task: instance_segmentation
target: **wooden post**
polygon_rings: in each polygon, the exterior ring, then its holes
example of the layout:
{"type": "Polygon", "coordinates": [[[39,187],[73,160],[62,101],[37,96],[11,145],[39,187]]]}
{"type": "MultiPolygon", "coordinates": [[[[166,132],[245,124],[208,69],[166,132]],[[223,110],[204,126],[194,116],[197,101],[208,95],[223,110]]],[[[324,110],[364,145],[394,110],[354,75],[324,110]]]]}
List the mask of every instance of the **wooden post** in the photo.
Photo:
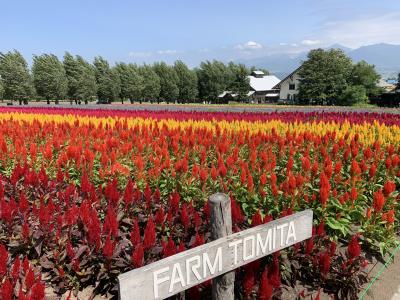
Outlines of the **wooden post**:
{"type": "MultiPolygon", "coordinates": [[[[225,194],[221,193],[217,193],[210,196],[209,201],[210,208],[211,214],[211,236],[212,240],[216,240],[220,238],[225,237],[232,234],[231,202],[229,196],[225,194]]],[[[214,278],[212,288],[212,300],[234,300],[234,288],[235,272],[231,271],[220,276],[214,278]]]]}

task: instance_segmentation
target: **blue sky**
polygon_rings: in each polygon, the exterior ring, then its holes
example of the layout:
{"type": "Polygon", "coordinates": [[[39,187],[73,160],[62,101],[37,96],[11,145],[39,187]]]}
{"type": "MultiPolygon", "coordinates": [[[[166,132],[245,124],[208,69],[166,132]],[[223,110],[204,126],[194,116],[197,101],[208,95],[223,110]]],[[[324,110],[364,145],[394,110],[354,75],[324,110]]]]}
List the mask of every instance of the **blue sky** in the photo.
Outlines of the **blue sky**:
{"type": "Polygon", "coordinates": [[[400,44],[400,0],[299,0],[285,1],[255,0],[251,1],[223,0],[209,0],[189,1],[178,0],[136,1],[72,0],[64,1],[48,0],[24,1],[16,0],[0,1],[0,51],[20,50],[29,61],[33,54],[53,53],[61,57],[66,50],[74,54],[80,54],[89,59],[99,54],[112,61],[139,62],[150,62],[158,60],[172,61],[176,59],[182,59],[195,66],[199,60],[216,58],[226,60],[259,57],[276,53],[298,53],[312,48],[328,46],[336,42],[352,48],[382,42],[400,44]]]}

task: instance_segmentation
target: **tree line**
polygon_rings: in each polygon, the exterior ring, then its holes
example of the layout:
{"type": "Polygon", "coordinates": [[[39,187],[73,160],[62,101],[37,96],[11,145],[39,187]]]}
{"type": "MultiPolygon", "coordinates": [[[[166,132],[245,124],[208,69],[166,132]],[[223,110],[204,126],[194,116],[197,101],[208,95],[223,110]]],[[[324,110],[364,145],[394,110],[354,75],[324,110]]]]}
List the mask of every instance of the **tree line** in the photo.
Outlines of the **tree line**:
{"type": "MultiPolygon", "coordinates": [[[[24,58],[17,50],[0,53],[0,99],[15,100],[22,102],[31,99],[43,99],[49,101],[67,99],[83,102],[98,100],[102,103],[116,101],[176,102],[182,103],[207,101],[217,103],[224,100],[217,98],[224,91],[230,91],[238,95],[239,101],[247,100],[247,94],[250,89],[248,76],[255,68],[231,62],[227,64],[216,60],[202,62],[197,68],[191,69],[183,62],[178,60],[172,65],[168,65],[164,62],[140,65],[120,62],[112,66],[101,56],[95,57],[93,62],[89,62],[79,55],[74,56],[66,52],[62,60],[52,54],[34,55],[31,69],[24,58]]],[[[363,61],[355,63],[340,49],[317,49],[311,50],[299,70],[300,81],[299,92],[296,102],[302,104],[350,105],[361,102],[366,102],[368,98],[378,95],[383,91],[377,86],[380,77],[374,66],[363,61]]],[[[263,70],[265,74],[269,74],[267,70],[263,70]]]]}
{"type": "Polygon", "coordinates": [[[244,65],[231,62],[227,64],[216,60],[202,62],[198,68],[191,69],[183,62],[178,60],[172,65],[168,65],[164,62],[157,62],[151,65],[141,65],[120,62],[111,67],[109,62],[101,56],[95,57],[93,63],[89,62],[79,55],[74,56],[67,52],[61,61],[57,56],[52,54],[34,55],[31,69],[21,53],[15,50],[0,54],[0,98],[25,102],[31,99],[43,99],[48,101],[68,99],[86,103],[93,100],[98,100],[102,103],[116,101],[179,102],[216,101],[219,94],[226,90],[230,90],[244,99],[250,88],[247,76],[256,68],[249,68],[244,65]]]}
{"type": "Polygon", "coordinates": [[[380,77],[374,66],[362,61],[355,63],[340,49],[331,49],[327,50],[321,49],[316,49],[309,52],[307,58],[300,68],[299,73],[300,80],[298,104],[317,104],[340,105],[352,105],[356,103],[366,103],[369,98],[377,96],[382,93],[382,89],[377,85],[380,77]]]}

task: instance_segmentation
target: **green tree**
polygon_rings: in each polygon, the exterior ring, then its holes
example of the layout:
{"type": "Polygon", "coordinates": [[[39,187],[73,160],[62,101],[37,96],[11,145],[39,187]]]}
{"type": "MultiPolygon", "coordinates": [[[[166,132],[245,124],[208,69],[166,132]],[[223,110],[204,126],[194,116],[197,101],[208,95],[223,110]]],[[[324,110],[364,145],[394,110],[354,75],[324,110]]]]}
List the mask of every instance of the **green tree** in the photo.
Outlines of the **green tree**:
{"type": "Polygon", "coordinates": [[[185,103],[187,102],[191,102],[195,101],[198,95],[198,81],[196,72],[194,70],[190,70],[184,62],[177,60],[174,65],[174,69],[178,77],[178,83],[177,83],[179,91],[178,101],[185,103]]]}
{"type": "Polygon", "coordinates": [[[208,61],[202,62],[199,69],[197,69],[198,82],[199,90],[199,95],[201,99],[209,101],[213,101],[218,100],[218,95],[227,89],[232,81],[232,74],[225,64],[219,61],[211,61],[213,62],[208,61]]]}
{"type": "Polygon", "coordinates": [[[230,68],[232,75],[231,74],[232,78],[229,88],[229,90],[238,95],[238,100],[244,100],[248,98],[247,94],[250,90],[251,89],[250,84],[250,80],[248,77],[250,73],[250,70],[243,64],[235,64],[231,62],[228,66],[230,68]]]}
{"type": "Polygon", "coordinates": [[[32,82],[26,61],[23,57],[19,52],[14,50],[6,53],[0,53],[0,80],[2,84],[3,90],[3,95],[4,99],[14,100],[23,101],[27,101],[29,97],[33,95],[33,89],[32,82]]]}
{"type": "Polygon", "coordinates": [[[121,86],[120,80],[118,72],[115,68],[110,68],[109,63],[103,58],[100,56],[95,58],[94,63],[96,79],[97,87],[97,93],[99,100],[104,101],[111,102],[117,100],[120,94],[121,86]]]}
{"type": "Polygon", "coordinates": [[[3,102],[4,89],[2,81],[0,79],[0,98],[3,102]]]}
{"type": "Polygon", "coordinates": [[[140,99],[142,94],[144,82],[142,75],[141,75],[137,66],[133,64],[118,63],[116,66],[116,70],[117,70],[120,78],[121,86],[121,90],[120,95],[121,99],[129,99],[132,104],[135,99],[140,99]]]}
{"type": "Polygon", "coordinates": [[[338,49],[322,50],[324,49],[316,49],[310,51],[306,60],[303,64],[299,72],[300,79],[299,90],[299,98],[303,103],[310,100],[320,103],[337,104],[337,100],[343,91],[347,88],[350,75],[352,68],[352,62],[350,58],[346,56],[342,50],[338,49]]]}
{"type": "Polygon", "coordinates": [[[177,100],[179,95],[179,90],[178,85],[179,79],[173,67],[168,65],[164,62],[158,62],[153,65],[153,69],[157,74],[160,79],[160,85],[161,87],[159,97],[160,100],[164,100],[168,103],[177,100]]]}
{"type": "Polygon", "coordinates": [[[342,93],[338,99],[340,105],[353,105],[363,103],[367,103],[368,99],[367,93],[367,89],[362,85],[349,85],[342,93]]]}
{"type": "Polygon", "coordinates": [[[33,65],[32,70],[34,83],[38,96],[45,98],[49,104],[51,99],[55,99],[57,104],[59,99],[63,99],[67,96],[68,86],[68,82],[63,64],[59,60],[56,55],[50,54],[44,54],[36,57],[36,54],[33,59],[33,65]]]}
{"type": "Polygon", "coordinates": [[[145,101],[149,101],[158,100],[159,98],[161,88],[160,79],[156,72],[155,72],[151,66],[147,65],[144,65],[139,68],[139,74],[142,76],[143,80],[143,87],[141,95],[140,102],[145,101]]]}
{"type": "Polygon", "coordinates": [[[353,65],[350,76],[350,84],[355,85],[363,86],[365,88],[367,95],[375,96],[381,93],[381,89],[377,86],[380,76],[375,69],[375,65],[371,65],[364,61],[361,61],[354,65],[353,65]]]}
{"type": "Polygon", "coordinates": [[[80,56],[76,56],[76,60],[78,64],[79,68],[78,85],[77,83],[76,95],[79,100],[83,100],[86,104],[90,100],[94,99],[97,94],[97,87],[95,71],[94,67],[80,56]]]}
{"type": "Polygon", "coordinates": [[[63,59],[63,63],[68,83],[68,87],[67,96],[70,99],[78,99],[77,91],[78,89],[79,82],[81,75],[81,71],[80,66],[78,62],[70,53],[66,52],[63,59]]]}

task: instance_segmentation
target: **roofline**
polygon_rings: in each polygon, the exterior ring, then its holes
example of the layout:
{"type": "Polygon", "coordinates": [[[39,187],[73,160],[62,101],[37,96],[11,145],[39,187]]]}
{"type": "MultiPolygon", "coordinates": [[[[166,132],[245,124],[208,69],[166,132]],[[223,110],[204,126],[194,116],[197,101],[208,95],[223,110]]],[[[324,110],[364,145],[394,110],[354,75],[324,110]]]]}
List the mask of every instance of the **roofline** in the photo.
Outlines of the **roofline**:
{"type": "Polygon", "coordinates": [[[286,80],[299,70],[302,66],[301,64],[299,67],[298,67],[283,79],[277,84],[273,87],[273,89],[275,88],[279,88],[280,84],[286,80]]]}

